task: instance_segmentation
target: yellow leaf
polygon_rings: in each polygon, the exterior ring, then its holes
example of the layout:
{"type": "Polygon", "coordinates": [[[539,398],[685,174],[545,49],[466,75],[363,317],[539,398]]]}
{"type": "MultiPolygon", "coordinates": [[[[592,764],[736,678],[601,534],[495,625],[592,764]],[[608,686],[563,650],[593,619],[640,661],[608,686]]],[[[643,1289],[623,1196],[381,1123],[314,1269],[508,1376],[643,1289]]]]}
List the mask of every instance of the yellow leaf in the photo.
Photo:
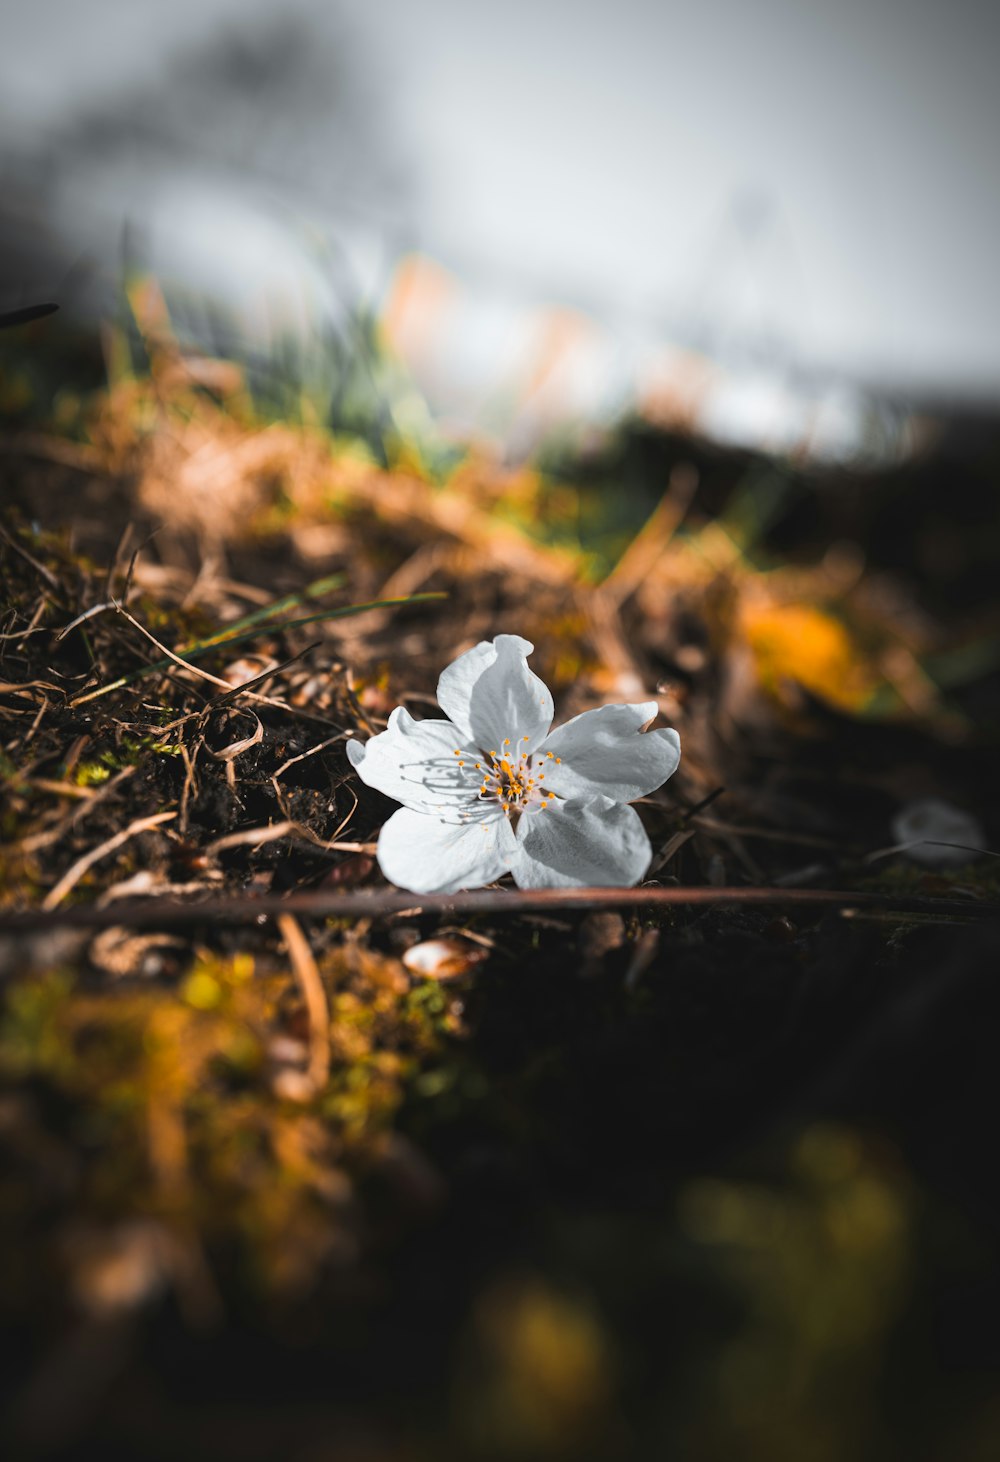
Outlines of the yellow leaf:
{"type": "Polygon", "coordinates": [[[863,709],[877,687],[877,678],[845,626],[831,615],[805,604],[781,605],[767,602],[743,604],[740,613],[741,626],[753,653],[762,687],[785,701],[784,686],[792,681],[839,709],[855,713],[863,709]]]}

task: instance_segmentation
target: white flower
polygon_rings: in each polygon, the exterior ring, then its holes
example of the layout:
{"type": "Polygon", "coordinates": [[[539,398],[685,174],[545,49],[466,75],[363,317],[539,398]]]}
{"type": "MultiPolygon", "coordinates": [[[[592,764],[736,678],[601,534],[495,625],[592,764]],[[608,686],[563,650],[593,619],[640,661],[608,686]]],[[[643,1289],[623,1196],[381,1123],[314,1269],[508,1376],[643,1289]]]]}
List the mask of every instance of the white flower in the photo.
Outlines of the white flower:
{"type": "Polygon", "coordinates": [[[643,877],[651,858],[651,846],[637,814],[627,803],[658,788],[678,768],[680,739],[672,728],[639,734],[657,712],[656,702],[609,705],[583,713],[550,733],[553,710],[552,694],[525,663],[534,646],[516,635],[500,635],[460,656],[439,678],[437,698],[449,720],[414,720],[402,706],[392,711],[387,730],[364,743],[348,741],[348,756],[364,782],[404,804],[381,829],[377,860],[386,879],[415,893],[448,892],[485,885],[509,872],[521,888],[603,885],[629,887],[643,877]]]}

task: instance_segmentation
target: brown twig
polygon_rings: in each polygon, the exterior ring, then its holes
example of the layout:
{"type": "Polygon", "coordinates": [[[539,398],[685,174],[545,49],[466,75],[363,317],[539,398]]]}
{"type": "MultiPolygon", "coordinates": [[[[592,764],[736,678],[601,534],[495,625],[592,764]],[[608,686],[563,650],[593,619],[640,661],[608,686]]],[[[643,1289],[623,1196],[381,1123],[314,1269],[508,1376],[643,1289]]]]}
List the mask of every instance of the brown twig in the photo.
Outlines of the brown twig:
{"type": "Polygon", "coordinates": [[[1000,904],[866,891],[761,887],[649,887],[628,889],[588,888],[528,890],[492,890],[419,896],[396,890],[353,892],[318,890],[275,896],[209,898],[196,902],[138,901],[117,906],[112,915],[88,905],[53,912],[44,908],[14,912],[0,912],[0,932],[22,932],[65,925],[100,929],[113,922],[132,927],[185,927],[209,922],[237,925],[287,913],[309,918],[370,918],[395,916],[404,910],[432,914],[518,914],[536,911],[688,907],[722,906],[850,909],[873,908],[905,913],[1000,919],[1000,904]]]}

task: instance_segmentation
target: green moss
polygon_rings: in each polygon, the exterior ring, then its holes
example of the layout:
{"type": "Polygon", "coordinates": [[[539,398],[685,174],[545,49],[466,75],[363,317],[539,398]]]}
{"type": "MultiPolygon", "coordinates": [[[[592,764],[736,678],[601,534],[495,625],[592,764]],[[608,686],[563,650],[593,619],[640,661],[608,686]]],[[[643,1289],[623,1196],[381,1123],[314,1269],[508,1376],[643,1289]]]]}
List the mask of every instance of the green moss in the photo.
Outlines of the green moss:
{"type": "MultiPolygon", "coordinates": [[[[62,1114],[78,1175],[64,1213],[68,1222],[116,1223],[151,1214],[211,1248],[234,1254],[243,1282],[274,1296],[308,1282],[323,1262],[356,1170],[372,1164],[407,1095],[445,1089],[453,1077],[432,1074],[446,1058],[446,1000],[436,986],[410,990],[398,962],[358,951],[338,950],[327,959],[323,974],[330,1003],[331,1072],[323,1088],[294,1100],[277,1079],[286,1056],[276,1054],[275,1038],[289,1034],[301,1045],[304,1013],[297,985],[287,970],[259,968],[251,956],[200,956],[177,986],[92,988],[60,971],[11,982],[5,993],[0,1028],[0,1085],[10,1097],[29,1091],[46,1091],[45,1108],[62,1114]]],[[[59,1267],[56,1251],[40,1257],[36,1246],[57,1242],[32,1232],[32,1180],[8,1192],[3,1249],[9,1254],[34,1252],[34,1262],[59,1267]]]]}
{"type": "Polygon", "coordinates": [[[73,780],[76,786],[85,787],[99,785],[109,780],[112,773],[112,767],[103,760],[80,762],[74,773],[73,780]]]}
{"type": "Polygon", "coordinates": [[[129,766],[136,767],[140,766],[148,754],[176,757],[182,755],[179,745],[158,739],[153,733],[139,736],[124,735],[112,746],[103,747],[96,756],[78,763],[71,780],[80,787],[95,786],[107,781],[113,774],[129,766]]]}

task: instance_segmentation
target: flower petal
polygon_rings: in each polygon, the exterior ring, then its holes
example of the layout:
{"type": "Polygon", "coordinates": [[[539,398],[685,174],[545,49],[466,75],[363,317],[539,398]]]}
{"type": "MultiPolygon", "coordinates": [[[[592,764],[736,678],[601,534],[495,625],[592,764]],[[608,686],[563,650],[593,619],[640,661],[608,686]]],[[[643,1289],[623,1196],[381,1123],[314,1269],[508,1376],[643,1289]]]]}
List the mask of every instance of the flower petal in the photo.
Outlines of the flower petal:
{"type": "Polygon", "coordinates": [[[526,657],[535,648],[527,640],[515,635],[498,635],[492,642],[484,641],[461,656],[441,673],[437,690],[438,702],[446,714],[471,742],[485,751],[498,750],[507,737],[516,744],[518,751],[530,752],[548,732],[553,716],[552,696],[546,686],[527,666],[526,657]]]}
{"type": "Polygon", "coordinates": [[[546,788],[566,798],[589,798],[602,794],[616,802],[630,802],[658,788],[676,771],[680,757],[680,738],[674,729],[659,729],[639,735],[640,729],[658,713],[656,701],[634,704],[612,704],[582,713],[552,732],[538,750],[542,753],[553,752],[553,760],[546,760],[545,773],[546,788]]]}
{"type": "Polygon", "coordinates": [[[599,796],[589,802],[553,800],[544,810],[522,816],[517,828],[518,854],[511,870],[518,885],[523,888],[586,886],[632,887],[643,876],[651,860],[651,845],[637,813],[630,807],[599,796]]]}
{"type": "Polygon", "coordinates": [[[465,824],[440,821],[437,817],[404,808],[396,812],[383,827],[378,841],[377,856],[382,873],[390,882],[416,893],[451,893],[463,888],[476,888],[493,881],[509,871],[517,855],[517,845],[509,820],[502,815],[465,824]]]}
{"type": "Polygon", "coordinates": [[[414,720],[402,706],[391,713],[387,729],[364,743],[352,740],[347,742],[348,758],[364,782],[400,802],[406,807],[458,822],[474,808],[477,816],[483,815],[477,800],[481,778],[474,766],[477,752],[464,750],[462,733],[450,722],[443,720],[414,720]],[[456,750],[465,753],[456,757],[456,750]]]}

